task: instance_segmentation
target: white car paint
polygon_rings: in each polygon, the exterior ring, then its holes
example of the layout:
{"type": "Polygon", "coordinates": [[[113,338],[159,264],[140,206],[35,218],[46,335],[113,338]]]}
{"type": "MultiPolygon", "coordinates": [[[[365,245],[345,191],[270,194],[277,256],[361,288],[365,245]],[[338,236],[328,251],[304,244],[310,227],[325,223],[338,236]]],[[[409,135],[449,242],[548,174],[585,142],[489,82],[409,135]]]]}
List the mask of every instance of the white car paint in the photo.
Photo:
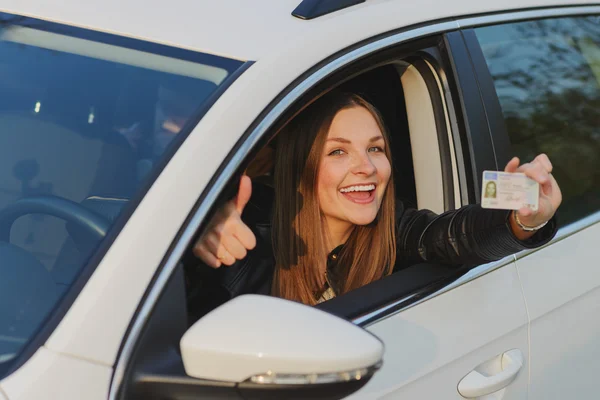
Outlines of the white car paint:
{"type": "Polygon", "coordinates": [[[509,350],[518,349],[524,354],[525,364],[514,381],[498,399],[527,399],[528,373],[528,319],[517,272],[513,261],[498,263],[499,268],[488,274],[445,293],[371,325],[367,329],[384,341],[386,348],[383,367],[365,387],[349,398],[354,399],[462,399],[456,389],[458,382],[479,365],[489,360],[493,361],[488,370],[489,375],[498,374],[501,370],[500,363],[495,357],[509,350]]]}
{"type": "MultiPolygon", "coordinates": [[[[190,49],[204,51],[244,60],[258,60],[223,95],[205,116],[151,188],[63,320],[48,341],[23,367],[0,383],[0,399],[3,391],[11,399],[61,398],[66,400],[106,398],[113,365],[130,320],[157,267],[195,202],[233,145],[267,105],[287,86],[303,73],[328,56],[359,41],[387,31],[440,18],[514,8],[557,5],[565,1],[511,1],[495,4],[463,0],[454,2],[423,1],[418,4],[396,1],[369,0],[365,4],[313,21],[300,21],[288,15],[299,0],[257,1],[249,8],[245,0],[216,2],[173,0],[168,7],[149,7],[141,0],[118,1],[110,0],[99,5],[73,0],[66,0],[59,5],[40,0],[5,0],[0,7],[6,11],[190,49]],[[251,102],[239,93],[253,93],[251,102]],[[230,12],[242,8],[244,13],[230,12]],[[61,385],[66,376],[69,384],[61,385]]],[[[597,286],[600,279],[593,263],[580,266],[581,276],[568,275],[569,260],[565,259],[574,243],[591,252],[595,243],[591,233],[599,234],[597,225],[588,229],[585,238],[573,237],[517,261],[532,324],[531,337],[541,341],[532,345],[531,357],[539,357],[529,363],[526,310],[516,269],[512,263],[451,291],[384,320],[367,328],[386,342],[385,367],[354,398],[399,398],[461,398],[456,391],[446,391],[478,365],[512,348],[520,348],[525,356],[525,368],[531,367],[532,398],[549,398],[560,391],[561,377],[577,378],[572,362],[566,363],[555,357],[568,351],[571,342],[588,343],[600,329],[596,320],[598,300],[597,286]],[[575,317],[582,328],[575,338],[569,324],[559,325],[575,317]],[[556,367],[556,375],[547,376],[536,364],[556,367]],[[589,317],[584,319],[574,311],[588,309],[589,317]],[[556,335],[546,335],[547,326],[556,327],[556,335]],[[490,313],[504,315],[502,319],[489,319],[490,313]],[[564,346],[559,353],[554,347],[558,343],[564,346]]],[[[527,398],[527,370],[523,370],[503,396],[512,399],[527,398]]],[[[578,4],[595,4],[588,0],[578,4]]]]}
{"type": "Polygon", "coordinates": [[[103,400],[107,398],[112,372],[112,368],[100,365],[97,363],[56,353],[42,346],[19,370],[2,380],[1,387],[10,400],[16,399],[23,400],[57,399],[72,400],[80,399],[93,400],[103,400]]]}
{"type": "MultiPolygon", "coordinates": [[[[600,317],[600,265],[597,249],[600,232],[600,224],[596,223],[556,243],[517,260],[517,266],[522,283],[531,322],[531,399],[564,399],[573,398],[590,399],[598,397],[597,374],[600,369],[600,317]]],[[[571,227],[566,227],[562,231],[568,231],[571,227]]]]}
{"type": "MultiPolygon", "coordinates": [[[[397,0],[368,0],[364,3],[314,20],[302,21],[290,15],[301,0],[253,0],[250,7],[247,0],[174,0],[153,7],[143,0],[104,0],[101,7],[96,3],[73,0],[63,0],[59,6],[44,0],[4,0],[0,6],[4,11],[155,42],[244,60],[259,60],[289,49],[300,50],[305,47],[326,46],[331,49],[329,54],[364,39],[400,28],[451,17],[510,10],[567,5],[571,2],[562,0],[507,0],[500,2],[484,2],[473,0],[459,0],[448,2],[437,0],[423,0],[416,3],[397,0]],[[337,42],[337,38],[342,38],[342,43],[337,42]]],[[[596,4],[591,0],[578,0],[577,5],[596,4]]]]}
{"type": "Polygon", "coordinates": [[[231,300],[202,318],[186,331],[180,342],[183,362],[187,374],[193,377],[228,382],[240,382],[250,377],[262,375],[270,371],[285,375],[325,375],[335,371],[346,372],[366,369],[381,362],[384,348],[381,341],[348,321],[334,317],[323,311],[314,309],[286,300],[256,295],[243,295],[231,300]]]}

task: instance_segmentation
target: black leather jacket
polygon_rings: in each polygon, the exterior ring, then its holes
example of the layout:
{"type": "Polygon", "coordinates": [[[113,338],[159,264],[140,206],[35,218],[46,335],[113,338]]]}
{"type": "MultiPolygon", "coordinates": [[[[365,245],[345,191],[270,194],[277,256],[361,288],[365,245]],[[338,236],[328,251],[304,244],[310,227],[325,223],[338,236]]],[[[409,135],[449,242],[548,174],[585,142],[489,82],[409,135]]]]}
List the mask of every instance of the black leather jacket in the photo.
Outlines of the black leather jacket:
{"type": "MultiPolygon", "coordinates": [[[[467,264],[475,265],[497,260],[527,248],[533,248],[543,245],[552,239],[558,229],[555,218],[551,219],[546,226],[526,241],[521,241],[514,236],[509,226],[509,211],[483,209],[478,205],[470,205],[438,215],[428,210],[405,209],[401,202],[397,207],[397,260],[394,270],[402,269],[418,263],[426,262],[458,266],[467,264]]],[[[210,308],[235,296],[249,293],[270,294],[275,261],[272,250],[271,233],[271,207],[273,196],[272,188],[254,183],[252,196],[244,211],[243,219],[256,235],[257,245],[245,258],[231,266],[224,266],[216,270],[196,261],[187,271],[187,276],[191,303],[197,305],[211,303],[210,308]]],[[[328,276],[336,278],[336,264],[332,255],[338,248],[331,253],[328,259],[328,276]]],[[[330,283],[334,289],[337,285],[335,281],[330,283]]]]}

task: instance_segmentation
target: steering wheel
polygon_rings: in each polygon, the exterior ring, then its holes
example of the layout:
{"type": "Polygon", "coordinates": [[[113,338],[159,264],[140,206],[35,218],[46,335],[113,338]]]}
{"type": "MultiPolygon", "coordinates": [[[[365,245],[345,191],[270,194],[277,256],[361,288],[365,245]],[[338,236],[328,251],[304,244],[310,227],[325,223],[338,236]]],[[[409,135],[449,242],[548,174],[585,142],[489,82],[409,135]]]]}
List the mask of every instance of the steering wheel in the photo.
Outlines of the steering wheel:
{"type": "Polygon", "coordinates": [[[29,214],[42,214],[54,216],[83,228],[93,239],[100,240],[105,237],[110,226],[109,221],[79,204],[60,197],[44,195],[24,198],[16,201],[0,211],[0,295],[3,307],[0,308],[0,355],[16,354],[21,350],[22,344],[2,340],[3,337],[15,336],[28,341],[55,305],[65,289],[56,283],[49,270],[33,255],[21,248],[9,243],[11,227],[17,218],[29,214]]]}
{"type": "Polygon", "coordinates": [[[101,239],[105,237],[110,227],[110,222],[103,217],[85,208],[79,204],[69,200],[55,196],[47,195],[41,195],[20,199],[1,210],[0,211],[0,241],[9,242],[11,228],[16,219],[27,214],[44,214],[53,216],[75,224],[85,229],[96,239],[101,239]]]}

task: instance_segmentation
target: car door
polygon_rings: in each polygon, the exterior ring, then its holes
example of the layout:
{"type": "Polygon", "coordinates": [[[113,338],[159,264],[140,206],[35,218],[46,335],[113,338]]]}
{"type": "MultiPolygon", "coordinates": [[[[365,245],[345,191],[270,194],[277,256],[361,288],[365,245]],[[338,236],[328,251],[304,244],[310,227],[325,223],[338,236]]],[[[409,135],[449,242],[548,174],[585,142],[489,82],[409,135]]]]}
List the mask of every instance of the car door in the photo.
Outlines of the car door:
{"type": "Polygon", "coordinates": [[[600,236],[600,126],[600,8],[592,7],[574,14],[573,10],[559,10],[550,18],[508,22],[499,25],[476,28],[466,34],[473,37],[472,53],[482,62],[480,81],[489,80],[490,96],[497,94],[504,118],[495,125],[495,137],[508,144],[511,152],[525,159],[542,152],[548,154],[554,168],[552,172],[562,189],[563,201],[558,213],[560,230],[555,239],[541,250],[518,253],[516,265],[522,283],[530,321],[531,357],[530,365],[531,379],[530,397],[538,399],[597,398],[596,376],[600,366],[600,321],[597,316],[600,309],[600,267],[595,247],[600,236]]]}

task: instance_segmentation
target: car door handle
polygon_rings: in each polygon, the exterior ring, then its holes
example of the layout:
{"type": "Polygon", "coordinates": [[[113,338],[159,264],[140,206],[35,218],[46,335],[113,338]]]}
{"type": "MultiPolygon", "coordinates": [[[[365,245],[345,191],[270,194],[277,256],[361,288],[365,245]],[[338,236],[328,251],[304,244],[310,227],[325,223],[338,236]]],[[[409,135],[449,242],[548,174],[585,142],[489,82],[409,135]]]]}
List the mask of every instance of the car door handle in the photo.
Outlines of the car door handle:
{"type": "Polygon", "coordinates": [[[515,379],[523,365],[523,356],[521,351],[517,349],[513,349],[502,354],[501,361],[502,371],[496,374],[490,376],[486,376],[475,370],[466,375],[458,384],[458,390],[461,395],[466,398],[474,398],[487,395],[502,389],[509,385],[515,379]]]}

